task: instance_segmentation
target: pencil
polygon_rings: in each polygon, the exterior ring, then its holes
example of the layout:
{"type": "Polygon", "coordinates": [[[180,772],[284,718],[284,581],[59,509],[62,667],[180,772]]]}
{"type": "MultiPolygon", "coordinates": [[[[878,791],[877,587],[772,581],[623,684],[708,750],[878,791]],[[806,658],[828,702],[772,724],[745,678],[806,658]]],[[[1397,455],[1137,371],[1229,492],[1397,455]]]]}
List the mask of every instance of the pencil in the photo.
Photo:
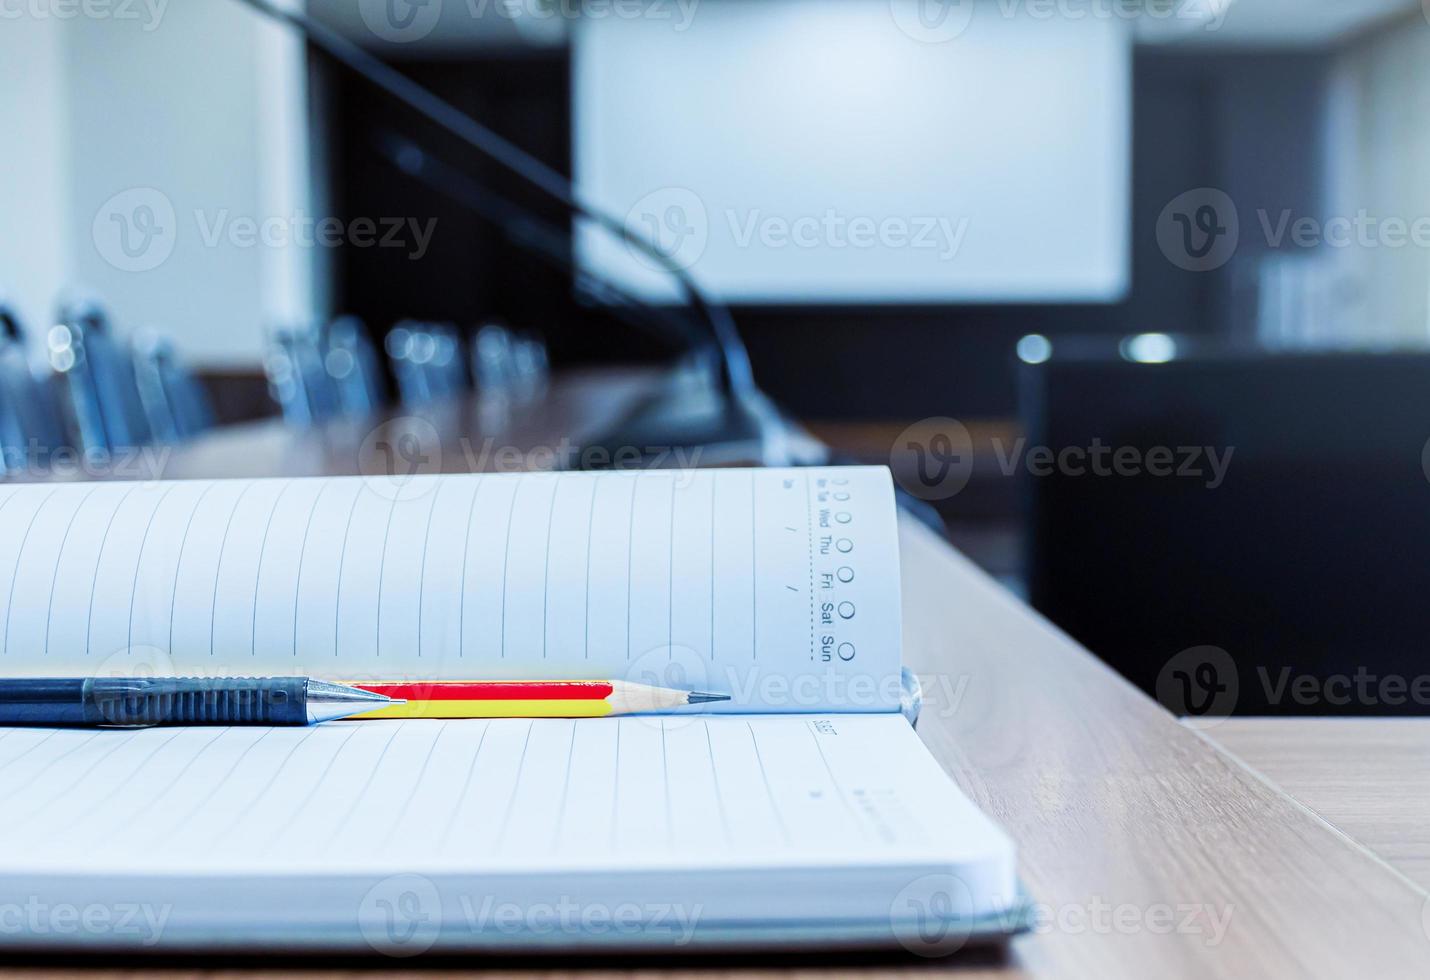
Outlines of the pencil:
{"type": "Polygon", "coordinates": [[[730,700],[728,695],[677,690],[618,680],[351,682],[353,687],[406,702],[363,714],[365,719],[392,718],[591,718],[637,713],[662,712],[685,706],[730,700]]]}

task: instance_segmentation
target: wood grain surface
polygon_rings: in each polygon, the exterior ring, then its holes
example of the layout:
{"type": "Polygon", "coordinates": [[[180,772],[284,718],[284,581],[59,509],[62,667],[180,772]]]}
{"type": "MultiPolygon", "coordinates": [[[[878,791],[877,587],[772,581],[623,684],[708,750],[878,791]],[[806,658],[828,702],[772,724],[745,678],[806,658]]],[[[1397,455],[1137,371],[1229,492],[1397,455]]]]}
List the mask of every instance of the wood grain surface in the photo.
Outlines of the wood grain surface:
{"type": "Polygon", "coordinates": [[[1206,736],[1420,886],[1430,889],[1430,718],[1248,718],[1231,718],[1205,731],[1206,736]]]}

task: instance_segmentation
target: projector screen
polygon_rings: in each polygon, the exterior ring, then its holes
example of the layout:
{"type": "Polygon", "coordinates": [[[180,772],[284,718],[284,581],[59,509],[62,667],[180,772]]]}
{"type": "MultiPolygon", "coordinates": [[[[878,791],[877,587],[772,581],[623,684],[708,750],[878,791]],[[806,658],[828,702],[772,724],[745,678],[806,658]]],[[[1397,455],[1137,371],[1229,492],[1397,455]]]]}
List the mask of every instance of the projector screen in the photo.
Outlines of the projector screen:
{"type": "MultiPolygon", "coordinates": [[[[1116,17],[1039,17],[1007,2],[891,0],[673,0],[640,16],[584,16],[573,34],[574,169],[579,193],[660,245],[718,299],[747,303],[897,303],[1107,301],[1122,297],[1129,279],[1131,24],[1116,17]]],[[[609,235],[582,227],[577,246],[582,266],[652,300],[678,295],[651,261],[609,235]]]]}

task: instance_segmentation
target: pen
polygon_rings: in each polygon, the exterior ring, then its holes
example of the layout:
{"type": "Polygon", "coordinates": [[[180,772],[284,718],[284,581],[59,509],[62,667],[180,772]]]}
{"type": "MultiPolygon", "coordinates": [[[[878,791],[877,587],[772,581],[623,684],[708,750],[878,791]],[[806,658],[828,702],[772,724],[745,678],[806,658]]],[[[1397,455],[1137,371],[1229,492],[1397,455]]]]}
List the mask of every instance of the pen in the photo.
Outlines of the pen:
{"type": "Polygon", "coordinates": [[[0,725],[139,727],[167,725],[306,725],[362,714],[398,703],[388,696],[330,682],[302,677],[236,678],[38,678],[0,679],[0,725]]]}
{"type": "Polygon", "coordinates": [[[585,718],[638,713],[663,712],[682,707],[731,700],[729,695],[677,690],[618,680],[564,680],[500,681],[447,680],[406,682],[350,682],[359,688],[405,700],[400,704],[378,710],[374,717],[433,718],[585,718]]]}

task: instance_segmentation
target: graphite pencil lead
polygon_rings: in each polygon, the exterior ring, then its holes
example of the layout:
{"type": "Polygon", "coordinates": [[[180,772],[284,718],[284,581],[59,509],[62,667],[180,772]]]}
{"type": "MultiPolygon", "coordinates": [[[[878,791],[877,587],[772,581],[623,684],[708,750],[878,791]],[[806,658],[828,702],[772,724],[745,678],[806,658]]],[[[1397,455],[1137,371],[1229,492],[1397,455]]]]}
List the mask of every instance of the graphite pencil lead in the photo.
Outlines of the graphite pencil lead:
{"type": "Polygon", "coordinates": [[[687,701],[688,704],[698,704],[731,700],[731,695],[697,692],[690,692],[687,701]]]}

